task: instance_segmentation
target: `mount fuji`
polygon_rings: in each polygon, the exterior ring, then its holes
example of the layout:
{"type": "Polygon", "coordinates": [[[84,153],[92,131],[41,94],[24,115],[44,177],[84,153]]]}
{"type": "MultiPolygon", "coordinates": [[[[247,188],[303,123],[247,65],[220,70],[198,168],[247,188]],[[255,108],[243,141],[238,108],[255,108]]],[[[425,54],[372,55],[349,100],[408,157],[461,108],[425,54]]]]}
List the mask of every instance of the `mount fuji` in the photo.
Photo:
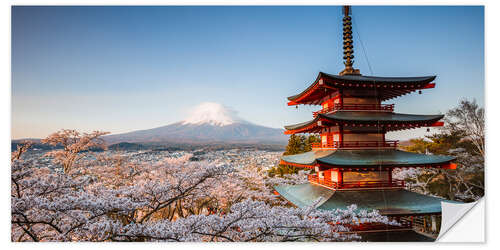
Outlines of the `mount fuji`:
{"type": "Polygon", "coordinates": [[[194,144],[215,143],[276,144],[286,145],[288,137],[282,133],[284,130],[257,125],[242,119],[237,116],[235,111],[218,103],[206,102],[197,106],[191,111],[191,115],[185,120],[164,126],[150,129],[134,131],[126,133],[106,136],[105,140],[110,143],[126,142],[135,143],[190,143],[194,144]]]}

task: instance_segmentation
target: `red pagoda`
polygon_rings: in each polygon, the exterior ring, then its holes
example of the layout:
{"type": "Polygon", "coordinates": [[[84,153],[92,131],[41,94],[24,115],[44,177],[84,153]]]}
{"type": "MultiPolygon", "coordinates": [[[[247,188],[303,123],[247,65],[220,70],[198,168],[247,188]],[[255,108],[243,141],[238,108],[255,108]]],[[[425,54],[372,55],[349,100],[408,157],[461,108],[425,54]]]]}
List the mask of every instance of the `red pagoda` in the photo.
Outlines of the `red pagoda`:
{"type": "MultiPolygon", "coordinates": [[[[442,115],[422,115],[394,113],[394,104],[384,104],[387,100],[418,91],[435,87],[435,76],[407,77],[378,77],[361,75],[358,69],[353,68],[354,56],[350,9],[347,5],[343,10],[343,48],[345,69],[337,75],[320,72],[314,82],[302,92],[289,98],[288,106],[305,105],[322,105],[321,111],[313,112],[313,120],[293,125],[285,126],[285,134],[313,133],[321,135],[321,142],[312,145],[312,151],[300,154],[284,156],[280,159],[282,164],[315,170],[313,174],[309,175],[309,184],[276,186],[275,190],[285,199],[296,206],[303,207],[315,204],[317,208],[326,210],[345,209],[348,205],[355,204],[361,209],[377,209],[382,214],[398,220],[411,229],[419,220],[432,218],[432,223],[436,223],[436,217],[441,215],[441,203],[444,199],[424,195],[406,190],[404,181],[392,178],[393,170],[399,168],[429,168],[456,169],[456,164],[452,163],[454,157],[411,153],[398,150],[398,141],[386,140],[386,132],[425,127],[443,126],[442,115]]],[[[365,231],[376,230],[378,228],[370,228],[365,231]]]]}

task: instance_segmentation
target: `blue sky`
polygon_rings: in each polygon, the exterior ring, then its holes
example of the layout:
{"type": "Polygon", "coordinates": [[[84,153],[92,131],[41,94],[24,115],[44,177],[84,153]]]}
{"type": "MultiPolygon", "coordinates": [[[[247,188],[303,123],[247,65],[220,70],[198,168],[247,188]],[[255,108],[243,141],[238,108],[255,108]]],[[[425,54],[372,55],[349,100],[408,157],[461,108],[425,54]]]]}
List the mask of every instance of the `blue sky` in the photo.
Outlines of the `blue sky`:
{"type": "MultiPolygon", "coordinates": [[[[102,130],[116,133],[161,126],[184,119],[188,109],[202,102],[218,102],[237,110],[242,118],[261,125],[277,127],[309,120],[319,107],[288,107],[286,97],[302,91],[315,79],[319,71],[336,74],[343,69],[341,43],[341,10],[339,6],[294,7],[12,7],[12,138],[43,137],[61,128],[75,128],[83,131],[102,130]]],[[[436,88],[390,100],[385,103],[395,103],[397,112],[426,114],[443,113],[465,97],[474,98],[484,106],[484,7],[410,7],[354,6],[352,11],[355,33],[355,66],[365,75],[372,75],[367,63],[367,58],[375,76],[404,76],[437,75],[436,88]],[[358,33],[366,50],[366,57],[363,51],[358,33]]],[[[411,137],[423,135],[423,130],[411,130],[392,136],[411,137]]]]}

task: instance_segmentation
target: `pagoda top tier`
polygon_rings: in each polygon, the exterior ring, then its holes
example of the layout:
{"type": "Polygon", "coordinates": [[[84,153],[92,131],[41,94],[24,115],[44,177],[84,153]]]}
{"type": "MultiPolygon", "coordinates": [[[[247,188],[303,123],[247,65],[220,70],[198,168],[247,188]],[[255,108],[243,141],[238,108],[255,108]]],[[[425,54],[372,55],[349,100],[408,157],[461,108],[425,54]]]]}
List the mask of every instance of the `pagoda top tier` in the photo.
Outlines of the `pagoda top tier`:
{"type": "MultiPolygon", "coordinates": [[[[372,91],[377,99],[383,101],[410,93],[417,90],[430,88],[434,88],[435,84],[431,83],[437,76],[403,77],[385,77],[354,75],[335,75],[319,72],[315,81],[306,89],[302,92],[296,95],[288,97],[290,106],[302,104],[317,105],[321,104],[323,98],[347,89],[372,91]]],[[[363,91],[357,91],[362,95],[363,91]]]]}

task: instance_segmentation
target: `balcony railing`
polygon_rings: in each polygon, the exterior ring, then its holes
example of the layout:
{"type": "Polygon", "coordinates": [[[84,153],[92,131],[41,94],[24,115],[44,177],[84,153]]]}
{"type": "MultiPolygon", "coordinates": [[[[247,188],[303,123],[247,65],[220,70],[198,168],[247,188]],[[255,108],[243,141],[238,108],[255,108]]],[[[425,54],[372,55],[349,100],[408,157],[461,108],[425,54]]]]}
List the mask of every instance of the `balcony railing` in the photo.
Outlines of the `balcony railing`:
{"type": "Polygon", "coordinates": [[[314,117],[316,117],[319,113],[324,114],[340,110],[347,111],[370,111],[389,112],[393,112],[394,110],[394,104],[341,104],[337,103],[330,107],[319,110],[320,111],[313,112],[314,117]]]}
{"type": "Polygon", "coordinates": [[[311,145],[313,149],[330,148],[328,149],[345,148],[357,148],[361,149],[368,148],[396,148],[398,145],[399,141],[395,140],[397,141],[345,141],[341,142],[337,141],[332,141],[325,143],[312,143],[311,145]]]}
{"type": "Polygon", "coordinates": [[[348,182],[344,182],[340,183],[329,180],[323,178],[319,178],[317,175],[313,174],[314,175],[308,175],[308,179],[310,183],[321,185],[329,188],[336,189],[352,189],[375,188],[402,188],[405,186],[405,182],[402,180],[397,180],[393,179],[392,181],[368,181],[348,182]]]}

